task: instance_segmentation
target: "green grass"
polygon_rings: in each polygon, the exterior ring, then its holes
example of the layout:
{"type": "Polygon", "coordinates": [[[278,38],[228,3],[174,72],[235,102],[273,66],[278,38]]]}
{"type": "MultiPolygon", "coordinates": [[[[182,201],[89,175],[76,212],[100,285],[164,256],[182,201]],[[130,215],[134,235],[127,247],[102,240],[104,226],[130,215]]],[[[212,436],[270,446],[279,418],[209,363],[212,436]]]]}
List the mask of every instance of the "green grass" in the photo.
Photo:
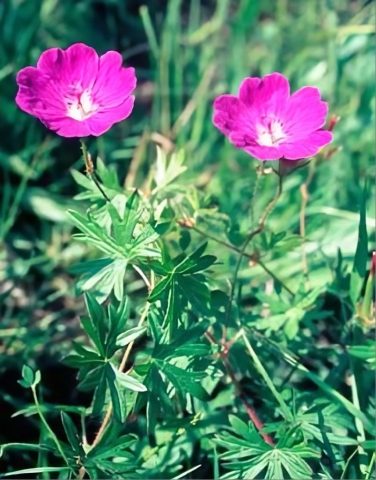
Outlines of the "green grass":
{"type": "MultiPolygon", "coordinates": [[[[257,257],[257,263],[241,262],[229,326],[234,336],[240,323],[248,336],[234,344],[234,363],[248,393],[275,406],[276,414],[266,405],[260,407],[268,432],[284,438],[285,432],[278,422],[292,413],[295,422],[305,424],[305,439],[317,433],[312,423],[331,425],[326,403],[337,406],[341,418],[328,434],[334,450],[324,449],[326,457],[317,460],[314,452],[291,451],[296,463],[309,475],[311,463],[323,475],[336,473],[343,478],[371,478],[372,457],[366,443],[372,439],[370,420],[375,411],[372,396],[373,374],[368,365],[370,349],[349,363],[344,346],[366,346],[371,327],[358,326],[350,299],[350,277],[358,241],[359,211],[364,197],[368,238],[362,252],[374,249],[375,213],[374,197],[375,101],[374,38],[375,6],[360,0],[230,0],[108,1],[6,0],[0,3],[0,335],[0,396],[6,427],[0,431],[0,443],[37,442],[49,436],[34,415],[16,418],[22,433],[16,435],[10,415],[23,408],[30,409],[31,396],[15,386],[25,362],[42,371],[40,406],[56,436],[65,439],[61,424],[52,410],[60,405],[89,406],[88,397],[78,396],[75,379],[57,364],[71,348],[72,339],[87,344],[77,318],[86,310],[71,267],[99,255],[92,246],[74,240],[75,227],[66,210],[85,212],[86,203],[72,198],[83,190],[71,170],[85,171],[78,140],[58,137],[14,105],[16,72],[22,67],[35,64],[42,51],[53,46],[65,47],[82,40],[102,53],[111,49],[121,51],[126,65],[135,66],[138,80],[134,113],[99,139],[89,139],[89,151],[118,173],[121,187],[149,190],[157,155],[155,143],[180,151],[186,170],[180,175],[169,201],[175,220],[194,216],[197,228],[209,235],[208,253],[217,256],[220,262],[210,269],[209,286],[218,291],[218,319],[213,328],[219,337],[222,295],[229,294],[240,247],[247,232],[254,227],[278,186],[274,174],[260,175],[260,163],[233,147],[214,127],[211,121],[213,98],[224,93],[236,93],[242,78],[279,71],[288,77],[293,91],[305,85],[317,86],[330,106],[330,114],[341,117],[334,130],[333,155],[326,160],[323,153],[312,163],[285,178],[281,197],[267,220],[265,231],[246,250],[257,257]],[[305,212],[305,240],[301,236],[302,195],[299,188],[309,178],[309,197],[305,212]],[[310,394],[317,396],[314,408],[315,422],[304,418],[310,394]],[[275,246],[270,245],[272,233],[286,232],[284,239],[275,246]],[[349,370],[356,380],[351,389],[347,383],[349,370]],[[327,457],[338,462],[336,468],[327,468],[327,457]],[[353,422],[345,434],[343,421],[353,422]],[[340,443],[339,437],[347,435],[348,443],[340,443]],[[279,295],[280,281],[286,287],[279,295]]],[[[150,478],[157,478],[158,466],[168,459],[165,475],[174,479],[174,454],[192,479],[206,473],[218,478],[226,472],[224,465],[239,453],[226,436],[230,423],[223,410],[230,409],[248,422],[241,405],[225,388],[218,393],[213,378],[202,381],[212,395],[207,405],[200,401],[193,408],[206,413],[216,427],[210,425],[169,427],[170,417],[151,444],[146,437],[136,449],[147,461],[150,478]],[[194,467],[207,460],[211,466],[208,473],[194,467]],[[200,438],[202,456],[192,451],[200,438]],[[223,443],[213,444],[213,434],[218,434],[223,443]],[[181,456],[179,441],[187,456],[181,456]]],[[[39,478],[48,478],[48,449],[37,458],[25,451],[5,452],[0,472],[11,472],[18,468],[46,468],[39,478]]],[[[144,306],[145,294],[144,284],[131,269],[125,273],[125,292],[132,298],[132,322],[144,306]]],[[[173,227],[163,241],[173,256],[180,252],[189,230],[173,227]]],[[[143,412],[136,428],[130,425],[130,432],[139,435],[147,430],[143,412]]],[[[245,439],[254,434],[237,423],[232,432],[245,439]]],[[[199,246],[205,237],[190,229],[193,247],[199,246]]],[[[89,425],[90,436],[99,428],[96,422],[89,425]]]]}

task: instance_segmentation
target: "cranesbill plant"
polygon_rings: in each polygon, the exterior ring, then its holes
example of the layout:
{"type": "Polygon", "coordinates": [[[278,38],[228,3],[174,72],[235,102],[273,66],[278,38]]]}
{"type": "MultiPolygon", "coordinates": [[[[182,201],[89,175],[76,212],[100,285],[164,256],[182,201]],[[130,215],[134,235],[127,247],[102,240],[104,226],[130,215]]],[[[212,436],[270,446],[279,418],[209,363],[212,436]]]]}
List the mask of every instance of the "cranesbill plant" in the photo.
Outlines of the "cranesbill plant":
{"type": "MultiPolygon", "coordinates": [[[[87,314],[80,319],[87,341],[73,343],[65,362],[78,371],[79,389],[93,393],[91,408],[61,409],[61,421],[66,436],[56,434],[49,425],[50,406],[41,404],[37,388],[44,374],[25,365],[21,385],[31,389],[35,405],[32,413],[39,415],[45,433],[41,444],[5,444],[2,449],[21,448],[43,453],[44,462],[22,472],[28,474],[58,475],[62,478],[259,478],[272,479],[343,478],[356,452],[360,455],[355,472],[370,479],[374,426],[370,413],[361,410],[354,380],[350,400],[337,390],[334,383],[309,370],[289,347],[304,344],[309,352],[312,340],[300,328],[331,315],[322,306],[325,287],[311,290],[303,284],[288,287],[262,262],[262,250],[273,251],[286,234],[265,233],[268,217],[283,192],[284,175],[301,161],[326,153],[322,149],[332,141],[332,133],[324,127],[328,108],[315,87],[305,87],[290,95],[289,81],[277,72],[261,78],[245,78],[237,95],[220,95],[214,102],[213,124],[236,146],[262,162],[279,160],[285,168],[273,169],[278,186],[253,230],[238,232],[239,242],[231,241],[228,229],[223,231],[224,239],[197,226],[197,211],[208,206],[201,192],[178,182],[185,169],[183,150],[168,154],[159,148],[145,188],[125,190],[116,173],[97,159],[96,179],[92,160],[84,142],[83,151],[87,169],[95,184],[78,171],[72,174],[83,190],[77,199],[86,202],[87,213],[68,212],[78,230],[73,239],[85,244],[93,257],[74,266],[77,293],[85,296],[87,314]],[[263,268],[272,281],[272,293],[257,292],[252,311],[241,301],[239,271],[244,259],[263,268]],[[224,247],[237,257],[235,268],[226,273],[226,283],[215,275],[222,257],[206,253],[208,242],[200,242],[204,236],[214,246],[224,247]],[[132,271],[145,285],[143,302],[126,289],[132,271]],[[316,401],[304,390],[304,381],[315,386],[316,401]],[[87,431],[90,424],[95,424],[95,432],[87,431]],[[261,240],[250,252],[249,245],[261,240]]],[[[36,67],[26,67],[17,74],[19,89],[16,99],[17,105],[63,137],[100,136],[116,123],[127,118],[133,110],[136,77],[133,67],[123,68],[120,53],[110,51],[99,57],[91,47],[79,43],[64,50],[54,48],[42,53],[36,67]]],[[[372,311],[371,288],[375,269],[368,278],[365,296],[361,285],[366,279],[367,251],[365,213],[363,205],[358,246],[351,280],[352,288],[345,309],[355,326],[356,340],[345,354],[350,367],[370,352],[359,349],[372,311]]],[[[358,363],[358,372],[368,370],[358,363]]]]}

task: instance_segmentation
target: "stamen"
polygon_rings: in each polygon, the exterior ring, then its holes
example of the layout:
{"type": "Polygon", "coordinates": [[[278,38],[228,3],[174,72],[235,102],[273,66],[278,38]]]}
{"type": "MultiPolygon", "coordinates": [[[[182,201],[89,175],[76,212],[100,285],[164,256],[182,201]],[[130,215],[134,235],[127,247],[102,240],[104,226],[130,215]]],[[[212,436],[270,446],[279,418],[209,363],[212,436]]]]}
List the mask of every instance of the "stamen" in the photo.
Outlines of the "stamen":
{"type": "Polygon", "coordinates": [[[262,146],[274,146],[279,144],[285,140],[287,136],[283,131],[283,126],[279,121],[273,120],[266,126],[260,124],[256,126],[258,135],[257,143],[262,146]]]}
{"type": "Polygon", "coordinates": [[[89,91],[86,90],[81,93],[77,93],[75,96],[69,95],[66,99],[67,111],[67,115],[75,120],[82,121],[88,118],[98,111],[98,106],[93,103],[91,96],[89,91]]]}

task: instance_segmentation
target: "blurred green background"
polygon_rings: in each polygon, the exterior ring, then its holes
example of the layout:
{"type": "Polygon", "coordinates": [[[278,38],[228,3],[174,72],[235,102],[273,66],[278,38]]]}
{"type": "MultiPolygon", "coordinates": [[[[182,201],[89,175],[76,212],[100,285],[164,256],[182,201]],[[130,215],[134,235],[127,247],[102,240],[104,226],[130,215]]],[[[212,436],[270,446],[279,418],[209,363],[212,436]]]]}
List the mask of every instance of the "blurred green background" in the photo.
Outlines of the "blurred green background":
{"type": "MultiPolygon", "coordinates": [[[[17,89],[15,77],[19,69],[36,63],[41,51],[54,46],[65,48],[76,42],[85,42],[101,54],[111,49],[121,52],[126,65],[135,67],[138,80],[135,109],[130,118],[89,144],[90,151],[117,170],[125,185],[143,186],[156,156],[155,142],[184,149],[186,171],[181,180],[187,187],[188,197],[200,192],[197,202],[204,218],[205,207],[214,205],[230,218],[218,216],[218,223],[230,221],[240,229],[246,229],[252,220],[248,212],[251,206],[255,221],[275,191],[274,175],[262,177],[253,201],[259,163],[240,150],[236,150],[211,124],[212,102],[217,95],[235,92],[245,76],[261,76],[278,70],[288,77],[293,91],[305,85],[317,86],[330,107],[330,114],[342,117],[335,129],[333,146],[339,150],[314,168],[306,214],[308,264],[312,287],[332,281],[340,247],[343,262],[352,260],[356,246],[359,204],[364,184],[368,178],[368,223],[370,235],[374,230],[375,76],[374,3],[363,0],[181,0],[157,1],[123,0],[1,0],[0,5],[0,313],[1,320],[0,373],[1,416],[5,427],[0,429],[0,442],[16,440],[15,431],[7,431],[8,426],[25,428],[21,420],[10,421],[9,416],[27,400],[16,384],[23,361],[31,358],[41,365],[50,401],[74,402],[74,372],[59,369],[56,362],[66,342],[77,334],[77,315],[82,301],[74,296],[74,278],[68,269],[87,254],[86,247],[71,241],[72,227],[65,212],[68,207],[78,208],[72,197],[80,192],[69,169],[84,170],[78,139],[62,139],[49,131],[37,120],[19,110],[14,102],[17,89]]],[[[270,219],[270,226],[274,232],[288,230],[297,236],[288,237],[285,250],[265,255],[264,263],[292,288],[301,274],[301,256],[299,239],[300,185],[307,178],[308,170],[302,169],[286,178],[283,196],[270,219]]],[[[219,282],[228,279],[235,260],[225,251],[213,246],[224,265],[216,270],[219,282]]],[[[261,285],[268,277],[258,266],[240,271],[241,278],[250,279],[250,285],[261,285]]],[[[128,292],[139,291],[139,281],[130,276],[128,292]]],[[[219,225],[209,225],[202,219],[203,225],[214,233],[219,225]]]]}

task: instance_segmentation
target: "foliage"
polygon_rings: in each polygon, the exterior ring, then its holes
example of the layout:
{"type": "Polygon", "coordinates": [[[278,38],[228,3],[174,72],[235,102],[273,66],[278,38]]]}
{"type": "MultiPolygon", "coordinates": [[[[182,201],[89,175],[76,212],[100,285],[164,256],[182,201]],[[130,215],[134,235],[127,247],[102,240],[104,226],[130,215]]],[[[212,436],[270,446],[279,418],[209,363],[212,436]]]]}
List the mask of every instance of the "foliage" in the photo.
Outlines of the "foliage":
{"type": "Polygon", "coordinates": [[[334,478],[375,478],[374,379],[375,362],[374,317],[374,272],[369,270],[375,215],[373,202],[374,112],[374,10],[370,2],[324,2],[223,0],[214,2],[186,1],[153,2],[25,1],[6,0],[0,4],[0,173],[0,221],[1,407],[4,426],[0,433],[1,476],[26,476],[34,478],[334,478]],[[81,40],[101,51],[120,50],[126,63],[135,67],[139,81],[135,111],[130,118],[88,145],[102,190],[84,174],[78,141],[57,138],[14,106],[15,74],[22,66],[34,64],[41,51],[51,46],[65,46],[81,40]],[[234,91],[245,76],[263,75],[277,70],[289,77],[294,90],[308,83],[319,87],[333,114],[342,117],[334,127],[335,143],[304,166],[282,177],[283,191],[260,232],[243,248],[270,201],[279,182],[272,163],[261,165],[223,140],[211,123],[213,97],[234,91]]]}

